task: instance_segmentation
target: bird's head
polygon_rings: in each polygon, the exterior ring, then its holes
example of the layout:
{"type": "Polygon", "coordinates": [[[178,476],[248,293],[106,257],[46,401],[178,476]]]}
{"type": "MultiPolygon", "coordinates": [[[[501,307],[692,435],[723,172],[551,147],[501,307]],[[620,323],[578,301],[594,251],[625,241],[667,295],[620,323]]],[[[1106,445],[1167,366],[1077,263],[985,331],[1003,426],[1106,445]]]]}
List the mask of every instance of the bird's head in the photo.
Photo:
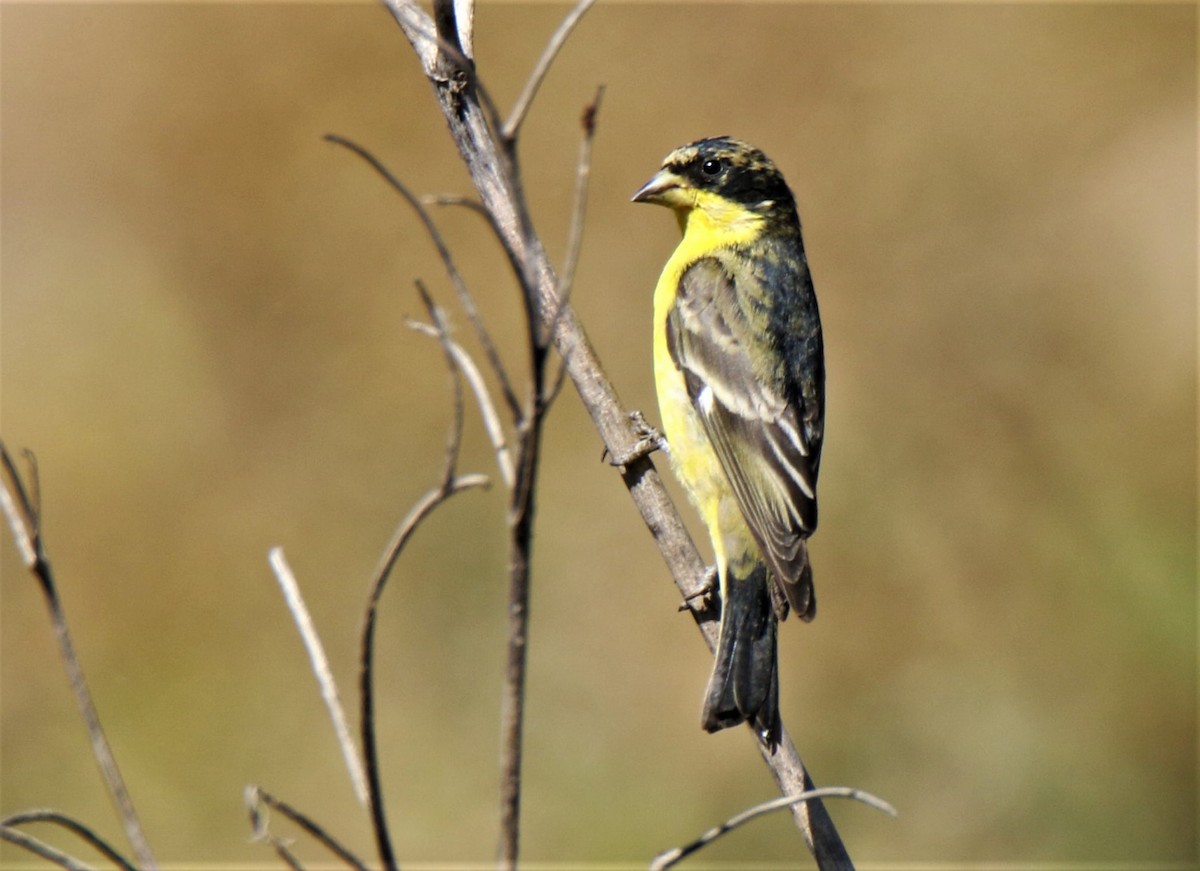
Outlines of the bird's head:
{"type": "Polygon", "coordinates": [[[714,222],[761,219],[778,220],[795,214],[795,200],[782,175],[771,160],[759,149],[745,142],[726,136],[697,141],[673,150],[665,159],[659,171],[634,194],[632,201],[663,205],[675,210],[683,225],[692,211],[701,210],[714,222]]]}

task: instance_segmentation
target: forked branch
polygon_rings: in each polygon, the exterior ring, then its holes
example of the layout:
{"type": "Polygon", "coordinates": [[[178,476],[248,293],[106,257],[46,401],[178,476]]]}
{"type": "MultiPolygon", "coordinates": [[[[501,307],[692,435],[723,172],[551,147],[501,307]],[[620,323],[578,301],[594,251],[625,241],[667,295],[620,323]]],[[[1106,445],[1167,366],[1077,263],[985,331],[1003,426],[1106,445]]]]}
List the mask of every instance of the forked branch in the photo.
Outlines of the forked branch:
{"type": "MultiPolygon", "coordinates": [[[[457,147],[502,244],[527,295],[528,310],[537,320],[530,330],[548,332],[611,457],[637,457],[621,468],[622,477],[683,595],[693,592],[706,570],[649,457],[633,450],[642,437],[633,419],[620,402],[568,300],[559,299],[560,284],[530,220],[520,181],[516,136],[527,106],[520,105],[508,123],[497,131],[494,109],[479,98],[484,92],[473,60],[446,44],[446,22],[453,23],[462,10],[448,0],[434,0],[435,17],[443,27],[437,28],[414,0],[384,0],[422,62],[457,147]]],[[[821,869],[852,867],[848,854],[820,798],[792,805],[794,817],[821,869]]],[[[783,794],[796,795],[815,788],[785,729],[781,729],[781,740],[773,753],[760,745],[760,750],[783,794]]],[[[716,644],[716,626],[709,615],[692,612],[711,651],[716,644]]],[[[572,27],[591,0],[581,0],[570,15],[572,27]]],[[[545,71],[538,70],[526,90],[532,95],[545,71]]]]}
{"type": "Polygon", "coordinates": [[[454,495],[465,490],[489,485],[486,476],[476,474],[456,475],[456,469],[462,432],[462,397],[452,353],[445,346],[446,335],[440,312],[433,305],[422,287],[418,285],[443,345],[448,360],[454,385],[454,413],[447,445],[440,484],[420,498],[397,528],[382,557],[370,583],[360,647],[360,736],[367,777],[370,814],[380,860],[384,868],[390,871],[396,867],[396,859],[386,819],[377,742],[374,681],[375,632],[380,601],[387,582],[402,551],[419,526],[435,509],[454,495]]]}

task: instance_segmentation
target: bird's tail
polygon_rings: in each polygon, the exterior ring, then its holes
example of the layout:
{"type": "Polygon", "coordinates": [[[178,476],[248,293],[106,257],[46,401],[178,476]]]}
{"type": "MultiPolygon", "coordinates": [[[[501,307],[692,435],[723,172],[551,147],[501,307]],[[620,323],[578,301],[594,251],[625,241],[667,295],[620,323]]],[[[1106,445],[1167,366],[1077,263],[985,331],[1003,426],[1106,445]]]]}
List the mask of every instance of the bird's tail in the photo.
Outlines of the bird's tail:
{"type": "Polygon", "coordinates": [[[769,579],[765,565],[759,563],[739,578],[729,566],[724,585],[719,640],[702,716],[703,727],[710,733],[748,721],[753,722],[761,737],[772,747],[778,739],[777,623],[768,587],[769,579]]]}

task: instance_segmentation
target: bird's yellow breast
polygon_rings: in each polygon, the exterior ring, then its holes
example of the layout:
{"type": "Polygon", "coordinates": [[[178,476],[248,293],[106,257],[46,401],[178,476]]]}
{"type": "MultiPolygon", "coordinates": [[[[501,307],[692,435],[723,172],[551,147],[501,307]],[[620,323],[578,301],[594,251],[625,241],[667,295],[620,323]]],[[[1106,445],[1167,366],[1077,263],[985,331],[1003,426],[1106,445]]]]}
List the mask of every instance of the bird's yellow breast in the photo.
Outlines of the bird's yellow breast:
{"type": "Polygon", "coordinates": [[[696,191],[694,208],[676,211],[684,235],[665,267],[656,286],[654,297],[654,365],[662,428],[668,444],[674,469],[700,514],[711,536],[719,565],[724,566],[726,547],[754,548],[750,533],[736,504],[732,489],[689,397],[683,375],[672,359],[667,346],[667,320],[677,298],[680,280],[687,268],[701,258],[726,253],[731,246],[753,241],[762,231],[762,218],[728,201],[696,191]]]}

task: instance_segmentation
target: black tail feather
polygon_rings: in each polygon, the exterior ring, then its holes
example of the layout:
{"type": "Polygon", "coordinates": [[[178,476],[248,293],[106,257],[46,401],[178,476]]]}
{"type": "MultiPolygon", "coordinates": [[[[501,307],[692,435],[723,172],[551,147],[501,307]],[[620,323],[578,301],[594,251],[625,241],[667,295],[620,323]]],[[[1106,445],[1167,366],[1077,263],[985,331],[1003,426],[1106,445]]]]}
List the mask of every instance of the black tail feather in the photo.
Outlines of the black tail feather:
{"type": "Polygon", "coordinates": [[[777,623],[769,590],[766,566],[758,564],[744,577],[739,578],[730,573],[725,584],[719,640],[713,671],[708,687],[702,718],[703,728],[712,733],[750,720],[768,745],[773,746],[778,739],[777,623]]]}

